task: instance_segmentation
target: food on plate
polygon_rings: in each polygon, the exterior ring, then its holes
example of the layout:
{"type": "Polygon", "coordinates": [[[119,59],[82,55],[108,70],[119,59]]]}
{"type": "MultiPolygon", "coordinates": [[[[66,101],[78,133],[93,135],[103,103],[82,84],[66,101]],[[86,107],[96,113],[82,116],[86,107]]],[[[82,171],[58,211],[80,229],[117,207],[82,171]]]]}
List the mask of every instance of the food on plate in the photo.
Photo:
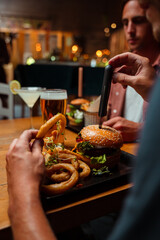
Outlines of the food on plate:
{"type": "Polygon", "coordinates": [[[82,104],[80,108],[82,109],[80,110],[87,111],[88,111],[88,109],[90,105],[90,103],[86,103],[82,104]]]}
{"type": "Polygon", "coordinates": [[[67,108],[67,112],[66,114],[69,121],[69,124],[72,126],[78,126],[83,125],[83,121],[84,115],[82,110],[81,112],[81,106],[84,104],[88,104],[89,106],[89,101],[86,99],[82,98],[78,98],[73,100],[69,103],[71,104],[68,104],[67,108]]]}
{"type": "Polygon", "coordinates": [[[45,157],[46,175],[47,179],[46,180],[46,184],[42,186],[42,191],[49,195],[59,194],[64,192],[76,185],[77,182],[82,178],[89,176],[91,171],[89,166],[84,162],[81,162],[82,158],[80,155],[76,154],[69,150],[64,148],[62,145],[58,144],[53,144],[55,143],[48,138],[45,141],[45,146],[43,150],[43,154],[45,157]],[[58,165],[62,166],[60,168],[55,166],[60,166],[58,165]]]}
{"type": "Polygon", "coordinates": [[[79,168],[83,170],[79,173],[80,177],[80,178],[84,178],[88,176],[89,175],[91,171],[89,166],[84,162],[82,160],[78,160],[79,164],[79,168]]]}
{"type": "Polygon", "coordinates": [[[79,126],[83,124],[83,112],[78,109],[73,105],[70,104],[67,108],[67,112],[66,114],[69,121],[69,124],[72,126],[79,126]]]}
{"type": "Polygon", "coordinates": [[[100,101],[101,96],[98,97],[94,100],[88,103],[85,103],[81,105],[81,109],[85,112],[89,112],[96,113],[99,111],[99,107],[100,101]]]}
{"type": "MultiPolygon", "coordinates": [[[[106,127],[105,129],[99,129],[99,125],[91,125],[83,128],[77,138],[77,142],[76,147],[72,150],[66,149],[60,140],[64,133],[66,122],[65,116],[62,114],[57,114],[46,122],[45,124],[41,126],[37,134],[37,138],[43,138],[44,142],[42,153],[45,159],[46,173],[44,182],[41,188],[44,193],[50,196],[63,193],[74,187],[80,187],[82,183],[81,179],[84,179],[92,174],[97,175],[104,173],[110,173],[110,169],[116,165],[120,159],[120,148],[122,145],[122,137],[120,133],[114,129],[110,127],[106,127]]],[[[85,184],[85,181],[82,182],[85,184]]]]}
{"type": "Polygon", "coordinates": [[[83,128],[80,132],[77,138],[77,143],[75,147],[74,151],[82,156],[83,156],[83,161],[84,161],[93,169],[100,169],[105,172],[112,168],[119,162],[120,158],[121,151],[120,148],[122,147],[123,143],[122,137],[120,133],[116,130],[110,127],[106,127],[100,130],[98,125],[90,125],[88,126],[83,128]]]}
{"type": "Polygon", "coordinates": [[[50,119],[44,124],[40,128],[37,134],[36,138],[43,138],[44,142],[44,147],[43,145],[42,153],[45,159],[46,173],[44,184],[42,186],[42,191],[48,195],[53,195],[63,193],[68,190],[74,186],[78,183],[79,179],[89,176],[90,172],[90,168],[83,160],[82,156],[73,152],[69,150],[64,148],[64,146],[61,142],[61,136],[64,136],[64,132],[66,124],[66,120],[64,115],[59,113],[50,119]]]}
{"type": "Polygon", "coordinates": [[[76,106],[80,105],[79,106],[83,104],[89,103],[89,100],[82,98],[78,98],[73,100],[70,102],[72,105],[78,105],[76,106]]]}
{"type": "Polygon", "coordinates": [[[51,184],[42,186],[42,190],[46,192],[48,195],[53,194],[60,194],[68,190],[74,186],[77,183],[78,179],[78,172],[74,167],[72,164],[62,163],[56,163],[58,164],[54,164],[48,169],[47,170],[47,175],[52,176],[52,174],[56,172],[57,171],[61,171],[61,169],[66,170],[67,170],[70,175],[70,178],[68,180],[58,183],[51,184]]]}
{"type": "Polygon", "coordinates": [[[36,138],[44,138],[44,142],[48,136],[49,138],[50,136],[50,140],[54,141],[54,143],[59,143],[63,142],[64,138],[64,132],[66,125],[66,119],[64,115],[60,113],[57,114],[51,118],[45,123],[41,126],[37,134],[36,138]]]}

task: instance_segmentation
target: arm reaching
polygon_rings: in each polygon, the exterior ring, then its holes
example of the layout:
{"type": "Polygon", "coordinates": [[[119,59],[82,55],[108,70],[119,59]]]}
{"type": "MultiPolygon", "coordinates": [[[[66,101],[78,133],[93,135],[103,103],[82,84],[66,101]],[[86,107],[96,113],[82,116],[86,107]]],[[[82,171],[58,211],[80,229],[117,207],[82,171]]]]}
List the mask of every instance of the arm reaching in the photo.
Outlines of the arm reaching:
{"type": "Polygon", "coordinates": [[[113,82],[116,83],[116,82],[120,83],[125,87],[128,85],[132,87],[142,96],[144,100],[148,101],[148,97],[151,89],[155,81],[155,74],[156,74],[154,69],[151,65],[148,58],[142,57],[136,54],[131,53],[127,52],[129,53],[124,53],[116,56],[112,58],[109,62],[110,65],[114,67],[115,70],[113,76],[113,82]]]}
{"type": "Polygon", "coordinates": [[[125,142],[133,142],[138,139],[139,133],[143,125],[142,123],[138,123],[131,121],[128,120],[122,117],[115,117],[111,119],[110,119],[107,121],[103,122],[103,126],[109,126],[114,128],[119,131],[122,135],[124,143],[125,142]]]}
{"type": "Polygon", "coordinates": [[[31,240],[40,240],[38,239],[44,240],[49,239],[55,240],[56,238],[53,233],[50,227],[44,212],[40,201],[39,190],[40,184],[42,180],[45,170],[43,157],[41,153],[41,140],[30,141],[34,139],[38,131],[36,130],[27,130],[29,131],[24,131],[18,139],[14,139],[9,148],[6,158],[7,165],[6,165],[8,184],[9,203],[9,207],[8,212],[11,223],[13,234],[15,240],[31,240]]]}

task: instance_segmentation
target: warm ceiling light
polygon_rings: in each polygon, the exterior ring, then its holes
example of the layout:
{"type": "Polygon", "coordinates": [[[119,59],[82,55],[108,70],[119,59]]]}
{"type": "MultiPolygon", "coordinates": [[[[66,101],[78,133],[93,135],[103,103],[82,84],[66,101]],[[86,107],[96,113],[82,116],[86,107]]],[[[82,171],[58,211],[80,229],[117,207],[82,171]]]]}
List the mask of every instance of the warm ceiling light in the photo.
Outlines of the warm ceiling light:
{"type": "Polygon", "coordinates": [[[110,51],[108,49],[104,49],[103,52],[103,54],[108,55],[110,55],[110,51]]]}
{"type": "Polygon", "coordinates": [[[72,48],[72,53],[76,53],[78,50],[78,45],[73,45],[72,48]]]}
{"type": "Polygon", "coordinates": [[[103,63],[107,63],[108,59],[107,58],[103,58],[102,61],[103,63]]]}
{"type": "Polygon", "coordinates": [[[39,52],[41,51],[41,44],[40,43],[36,43],[36,51],[39,52]]]}
{"type": "Polygon", "coordinates": [[[117,27],[116,23],[112,23],[111,26],[112,29],[115,29],[117,27]]]}
{"type": "Polygon", "coordinates": [[[89,55],[88,54],[84,54],[83,57],[85,60],[89,59],[89,55]]]}
{"type": "Polygon", "coordinates": [[[102,51],[101,50],[97,50],[96,53],[97,58],[98,57],[102,57],[102,51]]]}
{"type": "Polygon", "coordinates": [[[110,37],[111,34],[109,33],[105,33],[106,38],[107,37],[110,37]]]}
{"type": "Polygon", "coordinates": [[[105,33],[109,33],[110,30],[107,26],[104,30],[105,33]]]}

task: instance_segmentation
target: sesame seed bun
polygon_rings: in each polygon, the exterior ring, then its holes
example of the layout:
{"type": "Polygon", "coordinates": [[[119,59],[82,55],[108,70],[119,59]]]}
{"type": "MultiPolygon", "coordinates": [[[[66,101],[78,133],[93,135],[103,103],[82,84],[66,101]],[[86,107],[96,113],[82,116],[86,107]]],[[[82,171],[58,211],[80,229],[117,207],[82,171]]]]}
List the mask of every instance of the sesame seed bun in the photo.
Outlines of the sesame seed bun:
{"type": "Polygon", "coordinates": [[[78,98],[73,100],[69,103],[75,105],[80,105],[85,103],[89,103],[90,102],[86,99],[82,98],[78,98]]]}
{"type": "Polygon", "coordinates": [[[88,141],[94,146],[110,148],[120,148],[123,144],[123,142],[121,134],[116,130],[110,127],[106,127],[100,130],[98,125],[90,125],[86,127],[84,127],[81,131],[81,135],[83,139],[83,140],[88,141]]]}
{"type": "Polygon", "coordinates": [[[120,149],[123,144],[123,142],[121,134],[116,130],[110,127],[106,127],[100,130],[98,125],[90,125],[85,127],[80,131],[80,140],[76,147],[77,152],[81,154],[84,158],[84,160],[91,168],[100,169],[105,166],[109,168],[110,169],[114,168],[116,166],[120,160],[121,153],[121,149],[120,149]],[[96,157],[100,158],[98,157],[104,156],[105,153],[106,161],[102,162],[98,160],[99,159],[93,161],[96,157]],[[86,144],[83,144],[83,142],[86,143],[86,144]],[[87,144],[91,144],[89,145],[85,145],[87,144]]]}

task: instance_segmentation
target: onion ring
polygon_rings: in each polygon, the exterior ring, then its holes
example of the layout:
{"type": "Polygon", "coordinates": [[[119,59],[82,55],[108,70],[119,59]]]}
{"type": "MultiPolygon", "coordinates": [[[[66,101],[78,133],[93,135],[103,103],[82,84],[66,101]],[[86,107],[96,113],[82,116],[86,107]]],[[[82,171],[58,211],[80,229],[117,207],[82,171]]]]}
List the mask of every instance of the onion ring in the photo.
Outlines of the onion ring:
{"type": "Polygon", "coordinates": [[[61,169],[66,169],[71,175],[71,177],[66,181],[59,183],[52,184],[48,185],[42,185],[42,191],[49,195],[54,195],[63,193],[73,187],[77,182],[79,178],[79,176],[78,171],[71,165],[73,164],[65,163],[60,163],[52,165],[49,169],[48,167],[47,172],[51,174],[51,175],[55,172],[61,169]]]}
{"type": "MultiPolygon", "coordinates": [[[[76,156],[75,156],[71,154],[67,154],[62,152],[58,154],[58,163],[71,163],[77,171],[79,168],[79,163],[76,156]]],[[[70,178],[70,174],[67,172],[62,171],[60,172],[56,172],[52,174],[50,178],[55,182],[60,182],[68,180],[70,178]]],[[[48,169],[49,168],[46,168],[46,173],[48,169]]]]}
{"type": "MultiPolygon", "coordinates": [[[[78,162],[78,169],[76,167],[76,170],[83,169],[82,170],[80,173],[79,171],[79,178],[82,179],[80,178],[84,178],[88,177],[91,171],[89,166],[84,162],[80,160],[76,161],[78,162]]],[[[50,178],[55,182],[62,182],[68,180],[70,178],[70,174],[67,172],[56,172],[52,174],[50,178]]],[[[73,164],[73,163],[71,164],[75,167],[73,164]]]]}
{"type": "Polygon", "coordinates": [[[53,173],[50,178],[52,178],[50,179],[57,183],[65,181],[69,179],[71,175],[67,172],[60,172],[58,173],[53,173]]]}
{"type": "Polygon", "coordinates": [[[80,160],[78,160],[79,164],[79,168],[82,169],[82,172],[79,173],[79,177],[81,178],[85,178],[85,177],[89,176],[89,175],[91,171],[89,166],[84,162],[80,160]]]}
{"type": "MultiPolygon", "coordinates": [[[[75,152],[71,151],[67,149],[64,149],[63,152],[66,153],[74,155],[79,159],[80,159],[86,163],[86,164],[90,166],[91,164],[90,158],[88,158],[75,152]]],[[[58,151],[60,152],[63,150],[58,151]]]]}
{"type": "Polygon", "coordinates": [[[63,163],[70,163],[74,166],[77,171],[79,167],[79,163],[76,156],[72,154],[69,154],[64,152],[65,150],[60,151],[62,150],[60,150],[58,154],[58,162],[63,163]]]}
{"type": "Polygon", "coordinates": [[[54,139],[58,137],[56,136],[62,134],[65,128],[66,124],[66,119],[64,115],[60,113],[57,114],[51,118],[45,123],[41,126],[36,136],[36,138],[43,138],[49,136],[53,136],[54,139]],[[60,124],[59,125],[57,130],[54,129],[54,125],[59,121],[60,124]]]}

